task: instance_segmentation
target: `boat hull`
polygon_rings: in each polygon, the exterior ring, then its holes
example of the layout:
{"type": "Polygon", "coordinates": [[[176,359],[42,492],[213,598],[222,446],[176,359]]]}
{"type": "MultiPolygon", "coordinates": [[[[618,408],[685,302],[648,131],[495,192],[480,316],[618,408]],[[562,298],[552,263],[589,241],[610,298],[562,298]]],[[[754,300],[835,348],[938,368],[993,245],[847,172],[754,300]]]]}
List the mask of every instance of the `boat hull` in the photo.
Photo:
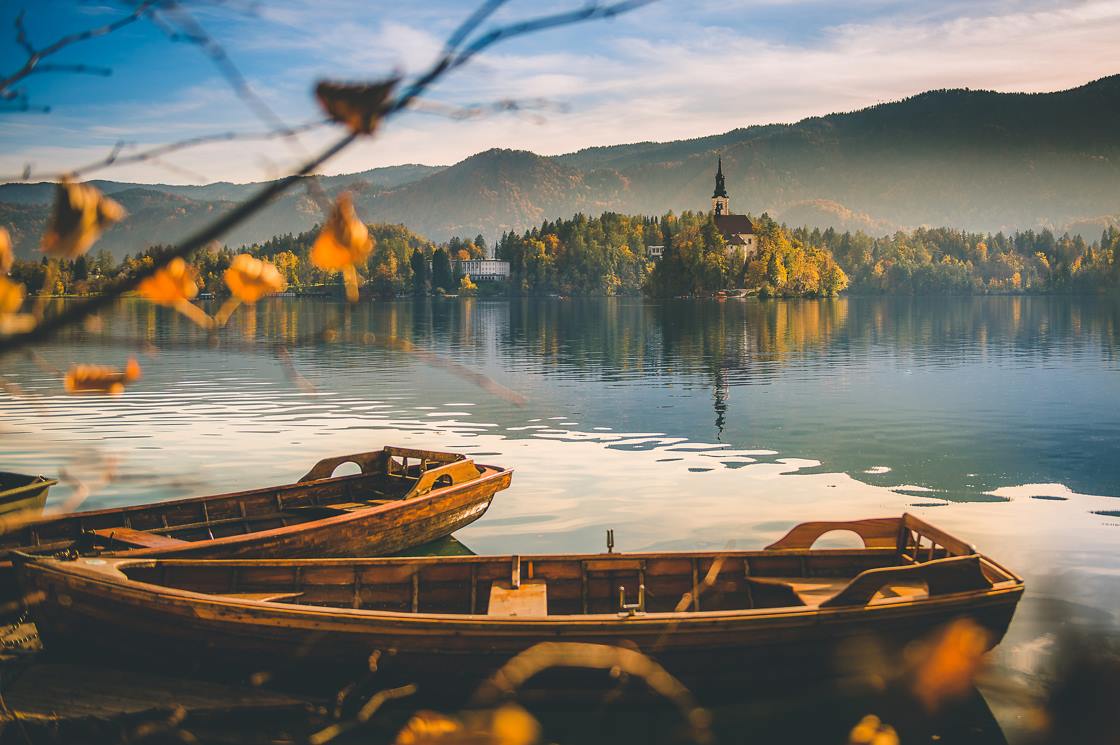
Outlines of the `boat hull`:
{"type": "Polygon", "coordinates": [[[465,615],[381,613],[268,602],[232,601],[135,582],[116,582],[77,567],[34,561],[20,567],[24,590],[45,600],[35,607],[35,621],[50,654],[99,659],[130,666],[175,665],[177,670],[226,679],[264,672],[305,685],[338,686],[369,675],[371,654],[376,660],[378,681],[419,683],[427,692],[465,693],[510,658],[542,642],[578,642],[622,646],[648,654],[694,690],[764,687],[859,673],[871,644],[882,658],[890,659],[909,643],[934,633],[946,624],[965,617],[987,630],[989,646],[999,643],[1012,617],[1023,586],[858,608],[816,609],[678,614],[567,616],[523,619],[465,615]]]}
{"type": "Polygon", "coordinates": [[[47,479],[41,476],[27,476],[20,474],[4,472],[0,474],[0,516],[7,516],[17,513],[24,515],[36,515],[43,510],[51,486],[58,482],[55,480],[47,479]]]}
{"type": "MultiPolygon", "coordinates": [[[[381,504],[254,532],[236,533],[209,539],[163,542],[158,545],[102,551],[103,556],[209,558],[364,557],[391,554],[443,538],[480,518],[487,511],[496,493],[510,486],[513,471],[459,461],[451,464],[450,484],[438,486],[424,493],[391,500],[381,504]]],[[[122,520],[128,525],[151,524],[164,510],[180,520],[231,515],[218,522],[237,521],[236,507],[260,509],[272,504],[314,508],[318,504],[350,494],[365,475],[323,479],[245,492],[120,509],[71,514],[33,521],[20,529],[21,535],[33,539],[32,546],[11,545],[6,552],[51,553],[61,550],[93,528],[112,535],[122,520]]],[[[11,560],[0,562],[0,599],[11,600],[19,596],[11,560]]]]}

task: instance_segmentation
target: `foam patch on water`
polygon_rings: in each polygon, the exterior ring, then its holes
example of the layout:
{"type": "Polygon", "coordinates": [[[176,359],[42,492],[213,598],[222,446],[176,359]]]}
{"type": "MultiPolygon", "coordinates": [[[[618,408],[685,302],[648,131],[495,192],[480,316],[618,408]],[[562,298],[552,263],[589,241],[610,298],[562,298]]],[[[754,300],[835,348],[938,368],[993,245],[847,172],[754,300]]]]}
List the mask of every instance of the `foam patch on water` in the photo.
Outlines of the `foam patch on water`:
{"type": "Polygon", "coordinates": [[[1064,484],[1056,483],[1035,483],[1000,487],[983,493],[987,495],[1010,499],[1037,497],[1038,498],[1061,497],[1067,500],[1073,498],[1104,499],[1115,499],[1118,495],[1096,495],[1079,493],[1064,484]]]}

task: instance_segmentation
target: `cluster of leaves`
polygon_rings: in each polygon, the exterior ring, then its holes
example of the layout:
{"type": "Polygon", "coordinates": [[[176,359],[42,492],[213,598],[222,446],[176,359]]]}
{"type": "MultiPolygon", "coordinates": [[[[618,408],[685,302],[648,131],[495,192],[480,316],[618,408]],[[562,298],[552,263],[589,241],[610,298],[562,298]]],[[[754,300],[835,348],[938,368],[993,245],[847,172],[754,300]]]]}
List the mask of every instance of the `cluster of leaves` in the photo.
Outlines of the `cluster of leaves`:
{"type": "MultiPolygon", "coordinates": [[[[356,257],[356,275],[365,291],[377,296],[391,297],[404,292],[418,281],[423,289],[441,287],[451,293],[459,286],[460,278],[454,275],[450,259],[480,258],[486,249],[480,236],[471,242],[453,239],[449,245],[439,246],[399,225],[372,224],[366,226],[372,247],[366,257],[356,257]],[[444,278],[438,284],[428,266],[429,261],[444,268],[444,278]],[[414,257],[423,263],[418,272],[414,257]]],[[[238,255],[245,254],[267,261],[276,268],[286,287],[294,291],[315,291],[346,282],[342,269],[323,269],[313,261],[312,254],[321,231],[317,229],[299,234],[286,234],[236,250],[214,245],[198,252],[192,260],[193,278],[200,292],[223,298],[231,293],[224,276],[238,255]]],[[[167,247],[154,246],[117,262],[110,252],[104,250],[55,263],[55,270],[48,277],[49,259],[14,260],[11,265],[11,280],[25,287],[29,294],[72,295],[94,295],[103,292],[115,281],[153,263],[155,259],[167,247]]],[[[320,250],[320,259],[331,261],[334,266],[345,257],[337,246],[324,244],[328,248],[320,250]]]]}
{"type": "Polygon", "coordinates": [[[647,287],[649,293],[658,296],[702,295],[733,287],[756,291],[762,296],[800,297],[833,296],[846,288],[849,279],[828,251],[781,226],[764,214],[753,221],[758,239],[758,248],[748,253],[738,248],[728,248],[711,214],[686,212],[679,216],[667,215],[661,219],[664,255],[651,275],[647,287]]]}
{"type": "Polygon", "coordinates": [[[1088,245],[1080,236],[1055,236],[1050,230],[1017,232],[1011,235],[970,233],[946,228],[924,228],[875,239],[861,232],[856,233],[799,229],[792,232],[804,241],[827,247],[852,280],[852,290],[858,292],[892,294],[956,294],[1070,292],[1096,292],[1120,286],[1120,230],[1110,226],[1098,241],[1088,245]]]}

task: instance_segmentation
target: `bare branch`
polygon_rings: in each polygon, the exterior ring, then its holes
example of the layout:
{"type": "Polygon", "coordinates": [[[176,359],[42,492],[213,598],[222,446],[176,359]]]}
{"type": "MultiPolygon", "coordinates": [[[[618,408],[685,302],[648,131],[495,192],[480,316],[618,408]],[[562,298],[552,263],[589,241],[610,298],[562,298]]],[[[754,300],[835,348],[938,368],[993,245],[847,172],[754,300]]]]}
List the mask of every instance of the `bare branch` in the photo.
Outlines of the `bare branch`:
{"type": "Polygon", "coordinates": [[[128,14],[108,24],[72,34],[64,36],[42,49],[36,49],[30,41],[24,23],[24,11],[18,14],[15,23],[17,35],[17,42],[27,53],[27,59],[20,69],[4,78],[0,79],[0,97],[11,100],[12,86],[32,74],[42,69],[41,62],[46,58],[73,44],[109,34],[138,20],[154,8],[160,0],[143,0],[128,14]]]}
{"type": "Polygon", "coordinates": [[[27,181],[33,177],[42,180],[57,180],[65,176],[76,178],[115,165],[152,161],[172,153],[209,144],[238,141],[264,141],[296,135],[323,126],[328,120],[319,119],[279,130],[260,132],[224,132],[198,136],[153,147],[149,149],[127,154],[122,154],[124,150],[134,146],[134,142],[118,141],[107,156],[103,159],[63,172],[44,174],[35,173],[28,167],[19,175],[0,176],[0,181],[27,181]]]}
{"type": "Polygon", "coordinates": [[[47,72],[59,72],[83,74],[89,74],[107,77],[112,75],[112,70],[108,68],[104,67],[80,64],[41,64],[36,67],[36,72],[40,73],[47,72]]]}
{"type": "MultiPolygon", "coordinates": [[[[11,352],[50,338],[66,327],[80,323],[86,318],[104,309],[176,258],[184,258],[221,236],[316,171],[319,167],[353,143],[360,136],[353,131],[348,133],[305,163],[295,172],[279,180],[271,182],[247,200],[190,236],[177,246],[152,255],[153,263],[113,282],[103,294],[70,305],[56,315],[45,319],[32,329],[0,339],[0,354],[11,352]]],[[[464,40],[500,3],[489,0],[449,38],[448,51],[385,107],[383,118],[398,114],[450,70],[462,65],[479,52],[500,41],[537,31],[599,18],[613,17],[645,5],[654,0],[624,0],[604,5],[596,3],[574,12],[546,16],[491,30],[456,54],[450,40],[464,40]]]]}
{"type": "Polygon", "coordinates": [[[212,38],[199,23],[174,0],[163,0],[160,5],[160,11],[165,18],[159,19],[158,14],[152,14],[154,18],[168,22],[159,24],[170,33],[171,40],[187,42],[198,46],[212,61],[234,91],[266,126],[272,130],[280,132],[293,132],[279,116],[252,90],[244,76],[225,51],[224,47],[212,38]]]}

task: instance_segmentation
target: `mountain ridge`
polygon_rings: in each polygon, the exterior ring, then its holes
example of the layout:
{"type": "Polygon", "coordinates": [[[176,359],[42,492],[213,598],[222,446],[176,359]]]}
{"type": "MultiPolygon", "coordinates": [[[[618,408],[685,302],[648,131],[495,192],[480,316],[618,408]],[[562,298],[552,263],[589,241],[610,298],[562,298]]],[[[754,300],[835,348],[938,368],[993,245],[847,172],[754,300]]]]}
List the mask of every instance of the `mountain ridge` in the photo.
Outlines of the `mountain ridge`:
{"type": "MultiPolygon", "coordinates": [[[[934,90],[852,111],[805,118],[795,123],[755,125],[684,140],[593,146],[553,157],[495,147],[449,166],[402,165],[319,178],[329,194],[351,188],[362,219],[403,224],[436,240],[482,233],[490,239],[578,212],[646,214],[708,209],[716,156],[722,157],[734,212],[768,213],[792,223],[878,232],[941,225],[991,232],[1021,228],[1092,231],[1120,218],[1120,74],[1052,93],[1007,93],[967,89],[934,90]]],[[[262,184],[150,185],[100,180],[94,185],[140,206],[141,212],[106,233],[100,244],[118,255],[142,250],[147,243],[171,243],[205,219],[228,210],[262,184]],[[131,190],[161,193],[177,199],[163,200],[131,190]]],[[[228,245],[259,242],[278,234],[307,230],[323,218],[303,190],[293,190],[227,236],[228,245]]],[[[19,254],[28,255],[37,240],[34,228],[45,223],[52,184],[0,184],[0,220],[11,226],[19,254]]]]}

